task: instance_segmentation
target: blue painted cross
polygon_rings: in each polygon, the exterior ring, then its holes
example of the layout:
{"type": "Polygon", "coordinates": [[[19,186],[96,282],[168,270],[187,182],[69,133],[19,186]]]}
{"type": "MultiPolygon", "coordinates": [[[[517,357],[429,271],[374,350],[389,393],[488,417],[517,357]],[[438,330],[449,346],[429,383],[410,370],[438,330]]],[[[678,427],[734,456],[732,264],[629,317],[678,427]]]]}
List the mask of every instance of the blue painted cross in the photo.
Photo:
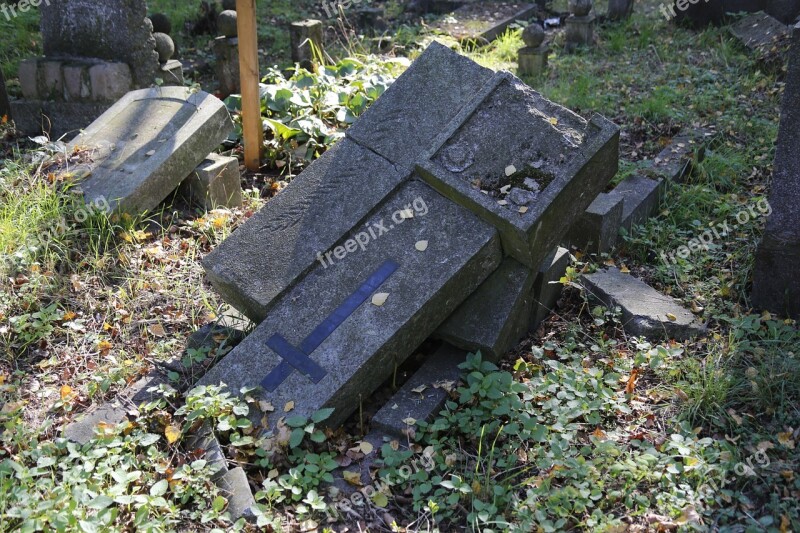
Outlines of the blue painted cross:
{"type": "Polygon", "coordinates": [[[301,344],[299,348],[295,347],[279,334],[274,335],[268,339],[266,345],[283,359],[279,365],[273,369],[261,383],[262,387],[272,393],[296,370],[309,377],[313,383],[319,383],[328,373],[309,357],[346,319],[352,315],[361,304],[365,302],[374,291],[386,282],[393,273],[399,268],[398,264],[391,260],[387,260],[351,295],[320,324],[301,344]]]}

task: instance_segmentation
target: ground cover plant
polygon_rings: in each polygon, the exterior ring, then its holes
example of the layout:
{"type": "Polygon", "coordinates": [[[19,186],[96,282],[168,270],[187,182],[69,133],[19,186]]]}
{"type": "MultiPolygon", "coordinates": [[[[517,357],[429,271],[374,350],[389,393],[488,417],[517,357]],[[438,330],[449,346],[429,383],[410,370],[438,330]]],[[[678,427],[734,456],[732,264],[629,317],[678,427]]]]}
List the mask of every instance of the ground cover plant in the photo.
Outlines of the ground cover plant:
{"type": "MultiPolygon", "coordinates": [[[[128,423],[99,427],[97,439],[82,447],[61,439],[61,429],[78,414],[109,399],[157,365],[175,360],[184,370],[209,365],[232,348],[229,339],[217,338],[214,347],[184,351],[187,335],[230,311],[205,281],[200,260],[334,142],[434,37],[489,67],[513,69],[517,49],[523,46],[519,25],[489,45],[460,44],[431,32],[426,18],[402,15],[394,2],[385,7],[399,18],[385,32],[394,42],[387,50],[350,24],[330,21],[335,39],[318,73],[289,69],[287,21],[322,12],[315,2],[260,2],[260,37],[265,63],[262,102],[267,131],[265,168],[245,177],[246,197],[242,209],[196,210],[171,199],[149,216],[108,218],[76,201],[74,179],[61,167],[68,155],[61,143],[16,137],[11,123],[2,124],[0,204],[0,531],[306,530],[442,531],[648,531],[653,530],[800,531],[800,361],[797,323],[750,309],[748,298],[753,256],[766,218],[753,217],[700,254],[672,261],[668,254],[710,226],[764,201],[769,190],[784,72],[759,63],[718,27],[694,32],[665,24],[655,1],[638,4],[632,21],[600,27],[596,48],[567,56],[557,35],[547,77],[525,80],[547,97],[584,115],[599,111],[622,126],[622,175],[642,170],[678,131],[713,126],[720,139],[684,182],[668,192],[658,216],[627,233],[613,256],[573,255],[558,313],[497,366],[471,355],[462,382],[445,384],[451,397],[437,419],[416,424],[408,438],[386,441],[378,450],[361,440],[370,422],[357,416],[341,430],[325,428],[325,410],[309,418],[288,416],[276,435],[258,435],[246,419],[254,399],[239,400],[224,388],[192,388],[180,371],[146,404],[130,407],[128,423]],[[695,341],[651,343],[625,335],[617,310],[597,306],[579,289],[579,275],[608,263],[633,272],[658,289],[683,301],[709,328],[708,335],[695,341]],[[244,467],[259,505],[254,526],[228,520],[226,495],[213,484],[211,466],[187,441],[202,423],[215,427],[228,459],[244,467]],[[380,455],[368,486],[351,474],[351,463],[371,453],[380,455]],[[341,466],[360,499],[329,488],[333,471],[341,466]]],[[[36,12],[0,24],[6,36],[0,49],[6,79],[12,79],[19,59],[37,53],[36,12]]],[[[196,5],[160,0],[149,7],[167,13],[180,29],[196,15],[196,5]]],[[[184,31],[177,40],[186,54],[207,54],[203,39],[184,31]]]]}

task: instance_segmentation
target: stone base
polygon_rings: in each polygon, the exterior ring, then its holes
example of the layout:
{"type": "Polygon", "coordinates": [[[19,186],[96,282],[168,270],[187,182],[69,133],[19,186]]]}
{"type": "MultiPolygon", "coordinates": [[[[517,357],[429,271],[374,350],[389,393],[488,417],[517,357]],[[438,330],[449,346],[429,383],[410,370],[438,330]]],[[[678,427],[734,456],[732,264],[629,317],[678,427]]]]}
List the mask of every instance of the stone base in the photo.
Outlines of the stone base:
{"type": "Polygon", "coordinates": [[[219,92],[222,97],[226,97],[232,94],[238,94],[241,92],[239,59],[238,44],[238,38],[218,37],[214,42],[214,51],[216,59],[215,69],[215,73],[220,85],[219,92]]]}
{"type": "Polygon", "coordinates": [[[564,240],[564,245],[573,245],[587,253],[594,254],[600,254],[610,251],[616,243],[619,230],[623,217],[623,208],[624,198],[620,195],[601,193],[573,225],[564,240]]]}
{"type": "Polygon", "coordinates": [[[572,15],[566,19],[566,51],[572,51],[579,47],[585,46],[588,47],[593,45],[594,41],[594,25],[596,17],[593,15],[584,16],[580,17],[572,15]]]}
{"type": "Polygon", "coordinates": [[[39,101],[32,101],[18,100],[11,102],[11,109],[17,131],[26,135],[39,135],[44,133],[54,140],[63,137],[68,140],[90,124],[111,106],[111,103],[91,103],[39,101]]]}
{"type": "Polygon", "coordinates": [[[543,44],[537,48],[530,47],[526,47],[519,50],[518,63],[518,75],[522,77],[532,77],[539,76],[545,73],[547,69],[547,63],[550,50],[549,45],[543,44]]]}
{"type": "Polygon", "coordinates": [[[160,70],[160,75],[164,86],[183,86],[184,84],[183,68],[181,62],[173,59],[161,65],[160,70]]]}
{"type": "Polygon", "coordinates": [[[30,100],[48,100],[72,102],[114,102],[135,88],[130,67],[126,63],[105,61],[91,58],[81,59],[63,59],[37,58],[24,61],[19,66],[19,78],[23,96],[30,100]]]}
{"type": "Polygon", "coordinates": [[[180,187],[180,192],[185,198],[190,199],[207,210],[211,210],[220,207],[238,207],[242,205],[241,177],[238,160],[234,157],[226,157],[212,152],[187,179],[183,181],[180,187]]]}

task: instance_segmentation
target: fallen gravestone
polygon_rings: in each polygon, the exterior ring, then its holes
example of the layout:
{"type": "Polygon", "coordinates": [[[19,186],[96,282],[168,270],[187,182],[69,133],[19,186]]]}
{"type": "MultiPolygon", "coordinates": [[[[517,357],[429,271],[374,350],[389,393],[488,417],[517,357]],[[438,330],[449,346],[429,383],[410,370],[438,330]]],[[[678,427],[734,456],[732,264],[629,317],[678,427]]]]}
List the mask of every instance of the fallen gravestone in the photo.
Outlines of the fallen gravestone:
{"type": "Polygon", "coordinates": [[[663,295],[643,282],[615,268],[610,268],[606,270],[583,276],[583,285],[589,296],[611,309],[621,307],[623,327],[628,334],[635,336],[641,336],[651,339],[666,339],[684,340],[694,336],[703,335],[707,329],[695,319],[694,315],[671,298],[663,295]]]}
{"type": "Polygon", "coordinates": [[[233,392],[255,387],[276,412],[252,413],[263,426],[274,429],[282,416],[309,416],[325,406],[336,409],[327,423],[337,426],[497,270],[504,252],[519,261],[501,293],[486,294],[496,300],[477,311],[504,309],[497,331],[526,331],[518,325],[530,300],[531,268],[538,268],[567,231],[563,221],[584,211],[617,171],[618,128],[598,115],[588,121],[545,99],[507,73],[494,74],[436,43],[351,127],[345,140],[324,155],[207,258],[204,264],[210,279],[226,299],[260,324],[252,334],[205,375],[200,384],[227,384],[233,392]]]}
{"type": "Polygon", "coordinates": [[[762,242],[757,251],[753,285],[753,303],[756,307],[769,309],[794,318],[800,318],[800,231],[798,208],[800,201],[800,102],[800,23],[794,29],[792,51],[781,112],[781,120],[776,152],[771,193],[769,199],[772,211],[767,223],[762,242]]]}
{"type": "Polygon", "coordinates": [[[744,46],[757,55],[762,57],[768,55],[775,46],[789,40],[792,34],[789,27],[766,13],[761,12],[747,15],[729,27],[730,33],[744,46]]]}
{"type": "Polygon", "coordinates": [[[161,66],[144,0],[109,0],[102,2],[90,0],[59,0],[44,3],[40,6],[42,39],[44,57],[24,61],[20,66],[19,77],[24,99],[12,102],[17,129],[28,134],[47,132],[54,138],[74,132],[88,125],[117,100],[131,90],[151,87],[159,78],[166,85],[183,83],[180,62],[170,61],[161,66]]]}
{"type": "Polygon", "coordinates": [[[153,209],[162,201],[229,135],[233,127],[228,111],[222,102],[209,94],[182,87],[164,87],[130,92],[115,104],[68,145],[68,151],[85,150],[90,152],[89,162],[72,169],[75,176],[82,179],[79,185],[86,203],[106,203],[115,211],[137,214],[153,209]]]}
{"type": "Polygon", "coordinates": [[[488,43],[499,37],[508,27],[516,21],[524,21],[534,15],[538,8],[534,4],[506,2],[474,2],[460,7],[446,16],[433,27],[461,41],[472,41],[482,43],[488,43]]]}

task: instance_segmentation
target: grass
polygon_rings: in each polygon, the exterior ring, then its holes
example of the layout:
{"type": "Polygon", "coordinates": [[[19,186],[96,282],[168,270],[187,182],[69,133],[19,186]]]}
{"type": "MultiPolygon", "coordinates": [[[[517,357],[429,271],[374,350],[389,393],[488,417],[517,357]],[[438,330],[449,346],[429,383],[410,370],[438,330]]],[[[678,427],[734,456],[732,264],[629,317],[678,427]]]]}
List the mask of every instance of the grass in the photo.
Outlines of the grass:
{"type": "MultiPolygon", "coordinates": [[[[367,501],[342,520],[376,530],[390,530],[391,518],[409,531],[478,529],[631,531],[653,529],[752,531],[800,531],[800,451],[800,337],[796,323],[749,309],[750,272],[765,218],[757,217],[687,260],[665,263],[660,259],[703,231],[764,200],[769,187],[782,85],[778,69],[763,68],[719,28],[691,32],[666,26],[646,1],[628,23],[598,27],[598,46],[567,56],[559,37],[553,45],[548,76],[527,81],[546,96],[585,115],[599,111],[622,125],[620,178],[644,169],[676,132],[713,124],[723,139],[685,181],[669,190],[659,215],[628,234],[610,259],[691,307],[710,328],[707,338],[654,345],[625,335],[616,312],[593,306],[574,286],[567,289],[561,306],[539,337],[533,337],[496,367],[472,356],[464,382],[453,384],[446,408],[431,423],[419,423],[409,440],[385,442],[367,501]]],[[[200,260],[272,196],[280,178],[254,180],[243,209],[196,213],[168,200],[159,211],[138,219],[83,218],[71,192],[75,183],[36,159],[43,149],[16,140],[0,172],[0,360],[0,530],[183,529],[245,529],[224,517],[226,501],[213,485],[209,468],[185,442],[201,420],[214,425],[230,461],[244,467],[257,494],[259,526],[290,530],[320,526],[344,496],[327,491],[326,480],[341,458],[362,449],[361,434],[319,430],[325,412],[310,420],[290,420],[285,434],[260,436],[244,421],[250,406],[219,390],[203,389],[185,396],[178,374],[159,400],[138,408],[123,426],[101,428],[101,436],[84,448],[66,444],[59,431],[80,412],[109,399],[152,368],[180,355],[186,364],[208,365],[231,348],[223,338],[213,346],[183,354],[186,336],[229,311],[205,282],[200,260]]],[[[395,44],[411,57],[436,37],[490,68],[514,68],[515,51],[523,45],[517,27],[486,47],[460,46],[407,19],[395,32],[395,44]]],[[[315,3],[259,3],[260,39],[268,59],[287,66],[288,20],[314,13],[315,3]]],[[[21,57],[38,51],[33,14],[2,29],[23,29],[0,47],[7,76],[21,57]]],[[[150,1],[150,10],[167,12],[178,29],[195,14],[193,5],[172,0],[150,1]]],[[[365,54],[373,45],[347,30],[328,52],[365,54]]],[[[586,257],[577,257],[570,278],[599,266],[586,257]]],[[[181,48],[203,50],[203,39],[182,35],[181,48]]],[[[274,116],[288,123],[303,109],[274,116]]],[[[276,163],[287,150],[276,144],[276,163]]]]}

